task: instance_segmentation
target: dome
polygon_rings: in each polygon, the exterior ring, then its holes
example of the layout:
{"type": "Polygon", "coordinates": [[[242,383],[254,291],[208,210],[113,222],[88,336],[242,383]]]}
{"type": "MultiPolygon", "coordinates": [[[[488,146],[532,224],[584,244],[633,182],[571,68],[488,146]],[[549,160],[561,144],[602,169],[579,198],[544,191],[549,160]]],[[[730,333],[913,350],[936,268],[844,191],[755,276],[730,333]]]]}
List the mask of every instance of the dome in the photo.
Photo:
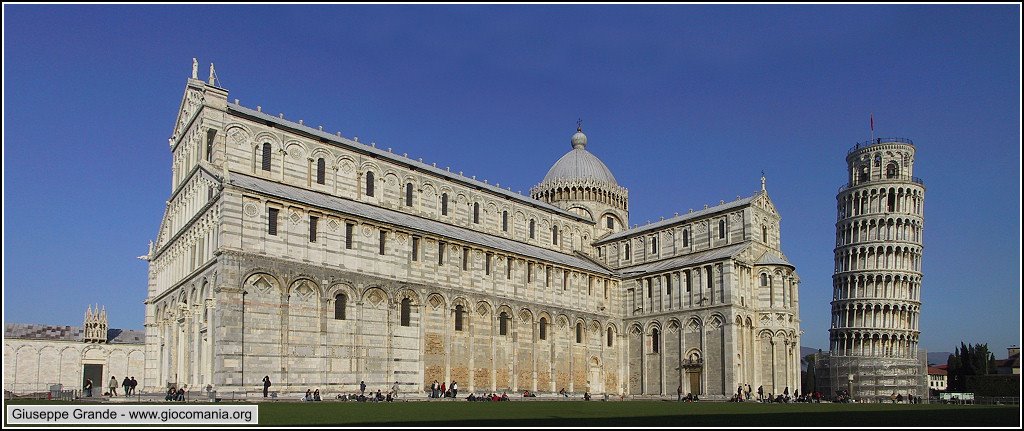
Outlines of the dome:
{"type": "Polygon", "coordinates": [[[591,179],[617,185],[614,176],[604,163],[585,149],[587,141],[586,135],[578,128],[577,132],[571,138],[573,149],[558,160],[549,170],[541,183],[556,180],[591,179]]]}

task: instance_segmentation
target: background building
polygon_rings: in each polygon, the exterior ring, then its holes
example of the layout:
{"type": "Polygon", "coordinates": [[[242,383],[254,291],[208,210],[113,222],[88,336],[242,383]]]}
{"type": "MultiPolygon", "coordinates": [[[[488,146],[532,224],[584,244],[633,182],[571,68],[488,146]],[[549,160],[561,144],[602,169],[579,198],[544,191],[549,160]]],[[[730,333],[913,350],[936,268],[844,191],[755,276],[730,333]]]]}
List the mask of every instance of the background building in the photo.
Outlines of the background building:
{"type": "Polygon", "coordinates": [[[798,276],[781,251],[780,218],[764,187],[751,196],[628,230],[628,194],[602,162],[587,150],[587,137],[578,126],[568,153],[556,162],[529,197],[351,139],[228,102],[228,91],[197,79],[193,69],[169,143],[173,158],[171,191],[163,222],[149,253],[150,277],[146,309],[146,373],[152,385],[213,385],[221,391],[259,391],[261,378],[270,376],[274,390],[302,392],[315,386],[325,393],[354,392],[361,381],[385,392],[397,381],[403,393],[421,394],[433,381],[458,382],[461,392],[519,390],[674,395],[678,387],[710,398],[727,398],[742,383],[776,393],[799,388],[798,276]]]}
{"type": "Polygon", "coordinates": [[[924,187],[923,181],[913,175],[915,148],[911,140],[899,138],[879,138],[855,145],[847,154],[848,183],[838,190],[835,261],[829,356],[819,363],[819,387],[827,397],[846,389],[854,399],[888,398],[892,393],[920,396],[927,394],[926,352],[918,348],[919,331],[924,187]]]}
{"type": "Polygon", "coordinates": [[[61,384],[67,390],[81,390],[86,378],[93,379],[93,395],[98,396],[106,391],[111,376],[115,376],[119,384],[118,391],[122,394],[120,384],[125,377],[135,377],[141,387],[155,384],[144,380],[144,333],[140,330],[125,330],[108,328],[108,321],[105,309],[90,307],[86,310],[83,327],[12,323],[6,324],[4,342],[4,390],[18,395],[48,392],[51,385],[61,384]]]}

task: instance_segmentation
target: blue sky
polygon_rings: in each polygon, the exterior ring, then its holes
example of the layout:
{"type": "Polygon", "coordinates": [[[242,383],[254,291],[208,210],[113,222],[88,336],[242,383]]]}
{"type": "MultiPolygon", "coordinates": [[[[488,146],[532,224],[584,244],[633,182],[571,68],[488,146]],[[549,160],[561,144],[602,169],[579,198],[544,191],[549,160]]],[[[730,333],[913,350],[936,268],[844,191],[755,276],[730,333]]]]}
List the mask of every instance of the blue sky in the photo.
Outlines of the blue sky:
{"type": "Polygon", "coordinates": [[[828,349],[836,192],[845,180],[845,155],[850,146],[870,138],[869,114],[873,112],[877,136],[907,137],[917,144],[915,174],[926,183],[921,330],[921,346],[930,351],[952,351],[960,342],[985,343],[1001,358],[1007,346],[1021,343],[1021,166],[1020,7],[1016,5],[459,5],[353,6],[108,5],[66,6],[5,4],[4,10],[3,212],[4,322],[81,325],[86,304],[105,304],[113,327],[143,328],[147,265],[137,258],[155,237],[170,190],[169,137],[194,56],[204,80],[211,61],[230,99],[351,137],[527,192],[568,149],[577,118],[582,118],[591,151],[605,162],[630,195],[630,223],[639,224],[755,193],[764,170],[770,195],[781,213],[783,250],[801,274],[800,303],[804,346],[828,349]]]}

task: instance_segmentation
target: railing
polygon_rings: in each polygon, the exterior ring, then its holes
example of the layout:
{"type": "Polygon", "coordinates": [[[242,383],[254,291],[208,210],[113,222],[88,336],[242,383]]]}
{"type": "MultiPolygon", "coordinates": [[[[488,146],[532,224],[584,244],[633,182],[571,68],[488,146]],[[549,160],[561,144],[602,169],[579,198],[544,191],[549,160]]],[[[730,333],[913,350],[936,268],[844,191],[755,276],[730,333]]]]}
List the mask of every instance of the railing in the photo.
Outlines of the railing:
{"type": "Polygon", "coordinates": [[[888,143],[901,143],[905,144],[914,145],[911,139],[905,138],[901,138],[895,137],[893,138],[875,138],[874,140],[870,140],[858,143],[854,146],[848,151],[848,155],[860,149],[869,147],[874,145],[878,145],[888,143]]]}
{"type": "Polygon", "coordinates": [[[918,177],[901,175],[900,176],[876,178],[858,181],[856,184],[852,184],[848,183],[840,187],[836,192],[842,192],[845,190],[855,186],[880,182],[902,181],[915,183],[924,186],[923,180],[918,177]]]}

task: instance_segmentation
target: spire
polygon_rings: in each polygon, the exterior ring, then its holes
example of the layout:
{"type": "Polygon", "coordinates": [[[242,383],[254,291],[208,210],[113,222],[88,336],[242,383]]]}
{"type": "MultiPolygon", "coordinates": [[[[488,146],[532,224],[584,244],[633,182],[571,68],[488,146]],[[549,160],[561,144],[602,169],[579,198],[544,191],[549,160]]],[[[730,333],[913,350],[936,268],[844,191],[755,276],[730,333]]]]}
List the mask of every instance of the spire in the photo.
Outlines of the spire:
{"type": "Polygon", "coordinates": [[[198,79],[198,62],[196,58],[193,58],[192,67],[192,79],[198,79]]]}
{"type": "Polygon", "coordinates": [[[214,85],[215,74],[214,65],[211,61],[209,72],[208,83],[210,85],[214,85]]]}
{"type": "Polygon", "coordinates": [[[584,149],[587,143],[587,139],[586,135],[582,131],[582,121],[580,118],[577,123],[577,132],[572,136],[571,140],[572,148],[575,149],[584,149]]]}
{"type": "Polygon", "coordinates": [[[762,191],[766,191],[766,178],[763,170],[762,169],[761,176],[761,189],[762,191]]]}

